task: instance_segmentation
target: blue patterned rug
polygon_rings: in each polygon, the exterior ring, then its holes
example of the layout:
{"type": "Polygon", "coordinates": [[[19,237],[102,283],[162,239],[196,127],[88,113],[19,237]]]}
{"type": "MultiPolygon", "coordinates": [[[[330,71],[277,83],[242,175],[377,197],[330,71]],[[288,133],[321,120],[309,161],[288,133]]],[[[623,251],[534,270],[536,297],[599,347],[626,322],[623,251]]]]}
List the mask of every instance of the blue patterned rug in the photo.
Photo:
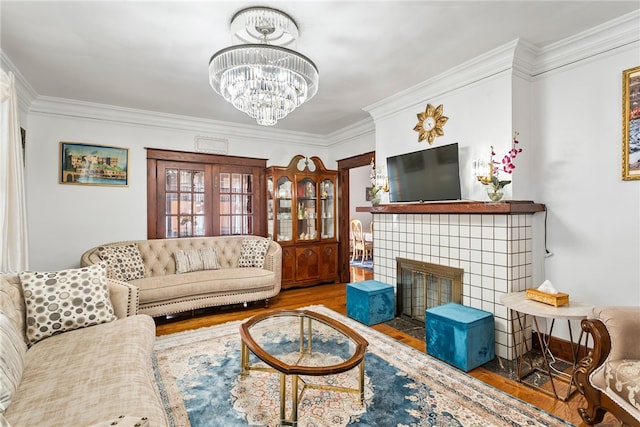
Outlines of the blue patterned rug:
{"type": "MultiPolygon", "coordinates": [[[[570,424],[550,414],[485,384],[442,362],[322,306],[306,307],[339,320],[357,331],[370,342],[365,359],[365,406],[361,406],[354,395],[340,392],[313,389],[305,391],[299,403],[299,427],[342,426],[478,426],[566,426],[570,424]]],[[[277,426],[279,417],[279,375],[267,372],[253,371],[240,378],[240,350],[239,321],[221,325],[159,337],[156,342],[154,356],[154,370],[171,424],[178,427],[192,427],[277,426]]],[[[349,386],[358,379],[355,371],[325,378],[327,384],[349,386]]],[[[318,350],[319,354],[336,343],[332,341],[335,337],[327,336],[318,350]]],[[[252,355],[252,363],[258,362],[252,355]]]]}

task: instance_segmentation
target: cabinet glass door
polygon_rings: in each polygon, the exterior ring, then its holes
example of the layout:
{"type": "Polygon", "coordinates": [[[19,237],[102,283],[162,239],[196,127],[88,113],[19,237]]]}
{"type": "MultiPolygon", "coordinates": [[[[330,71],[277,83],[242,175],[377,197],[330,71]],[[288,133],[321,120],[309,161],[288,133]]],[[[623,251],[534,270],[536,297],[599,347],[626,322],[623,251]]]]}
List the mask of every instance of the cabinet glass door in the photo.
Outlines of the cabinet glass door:
{"type": "Polygon", "coordinates": [[[316,182],[309,178],[303,178],[298,184],[297,226],[298,240],[314,240],[318,238],[317,216],[317,195],[316,182]]]}
{"type": "Polygon", "coordinates": [[[320,199],[321,207],[321,239],[332,239],[336,237],[335,232],[335,185],[333,181],[329,179],[324,179],[321,184],[321,195],[320,199]]]}
{"type": "Polygon", "coordinates": [[[267,228],[268,238],[274,239],[275,231],[275,224],[274,220],[275,212],[274,199],[273,188],[273,177],[267,177],[267,198],[266,196],[267,203],[267,228]]]}
{"type": "Polygon", "coordinates": [[[276,225],[277,241],[291,241],[293,237],[293,222],[292,197],[293,199],[292,189],[293,185],[291,180],[287,177],[280,177],[277,182],[277,190],[276,225]]]}

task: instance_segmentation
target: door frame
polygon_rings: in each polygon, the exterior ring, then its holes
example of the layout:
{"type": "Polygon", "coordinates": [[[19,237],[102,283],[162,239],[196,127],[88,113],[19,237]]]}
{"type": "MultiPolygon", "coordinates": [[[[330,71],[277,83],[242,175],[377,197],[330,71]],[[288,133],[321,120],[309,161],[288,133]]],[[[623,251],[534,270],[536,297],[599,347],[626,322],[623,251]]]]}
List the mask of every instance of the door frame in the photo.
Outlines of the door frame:
{"type": "Polygon", "coordinates": [[[350,279],[350,274],[349,261],[350,257],[349,242],[349,231],[350,209],[349,201],[350,199],[350,190],[349,175],[350,169],[370,165],[373,159],[375,163],[375,151],[372,151],[336,161],[338,165],[338,209],[339,213],[338,218],[339,247],[338,252],[340,281],[343,283],[348,283],[350,279]]]}

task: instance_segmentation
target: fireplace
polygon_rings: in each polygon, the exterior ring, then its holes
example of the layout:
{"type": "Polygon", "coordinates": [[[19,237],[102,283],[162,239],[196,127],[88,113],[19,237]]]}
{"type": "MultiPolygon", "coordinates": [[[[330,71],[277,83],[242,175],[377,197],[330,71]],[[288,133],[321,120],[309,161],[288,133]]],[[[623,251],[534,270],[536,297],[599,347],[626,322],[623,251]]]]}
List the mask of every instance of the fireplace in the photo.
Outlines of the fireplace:
{"type": "MultiPolygon", "coordinates": [[[[467,202],[404,204],[383,205],[376,207],[357,208],[356,211],[373,212],[375,231],[374,248],[376,260],[374,267],[374,279],[387,284],[398,285],[397,259],[417,260],[463,270],[462,281],[462,304],[492,313],[495,320],[495,354],[512,361],[516,355],[513,338],[524,332],[527,341],[531,341],[531,327],[528,323],[522,332],[518,326],[514,329],[511,323],[512,313],[499,302],[505,293],[521,291],[534,286],[533,267],[533,257],[534,213],[544,211],[544,205],[526,201],[508,201],[501,203],[467,202]]],[[[412,309],[418,319],[424,315],[421,309],[412,309]]],[[[403,290],[397,287],[396,296],[398,300],[403,290]]],[[[402,300],[409,290],[405,288],[402,300]]]]}
{"type": "Polygon", "coordinates": [[[397,293],[396,312],[398,316],[423,326],[425,321],[425,310],[437,306],[451,302],[462,303],[462,285],[463,269],[403,258],[397,257],[396,261],[397,281],[397,293]]]}

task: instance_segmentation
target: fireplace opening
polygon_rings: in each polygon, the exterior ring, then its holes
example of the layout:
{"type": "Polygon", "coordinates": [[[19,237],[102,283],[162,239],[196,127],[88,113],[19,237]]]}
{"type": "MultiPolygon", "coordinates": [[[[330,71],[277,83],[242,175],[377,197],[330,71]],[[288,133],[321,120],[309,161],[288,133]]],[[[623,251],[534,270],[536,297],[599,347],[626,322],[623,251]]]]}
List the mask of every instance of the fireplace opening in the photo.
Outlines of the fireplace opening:
{"type": "Polygon", "coordinates": [[[425,318],[425,310],[433,307],[451,302],[462,303],[462,285],[463,269],[402,258],[396,258],[397,268],[397,302],[396,312],[398,316],[417,324],[424,326],[425,318]]]}

